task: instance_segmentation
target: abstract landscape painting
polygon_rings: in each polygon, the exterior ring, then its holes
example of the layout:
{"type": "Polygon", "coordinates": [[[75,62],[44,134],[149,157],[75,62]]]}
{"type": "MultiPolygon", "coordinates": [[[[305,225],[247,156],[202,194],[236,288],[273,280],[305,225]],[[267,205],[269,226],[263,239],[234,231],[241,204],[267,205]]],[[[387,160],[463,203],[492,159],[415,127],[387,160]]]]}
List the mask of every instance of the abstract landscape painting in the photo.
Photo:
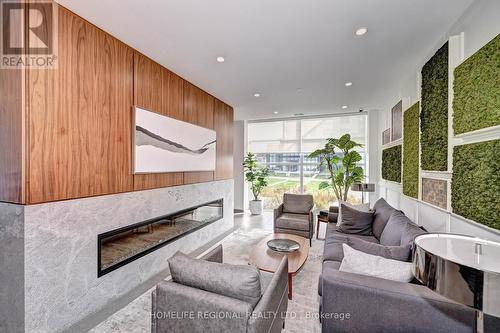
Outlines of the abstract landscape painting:
{"type": "Polygon", "coordinates": [[[195,171],[215,171],[216,157],[216,132],[212,130],[178,120],[136,107],[135,108],[134,141],[134,173],[153,173],[195,171]]]}

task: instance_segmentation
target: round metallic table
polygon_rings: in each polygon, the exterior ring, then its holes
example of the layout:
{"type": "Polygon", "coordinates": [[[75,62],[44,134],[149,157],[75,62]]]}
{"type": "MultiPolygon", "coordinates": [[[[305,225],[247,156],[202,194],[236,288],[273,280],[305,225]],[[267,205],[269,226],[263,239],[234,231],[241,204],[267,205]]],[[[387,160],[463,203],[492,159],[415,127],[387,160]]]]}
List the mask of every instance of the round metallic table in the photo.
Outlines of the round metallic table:
{"type": "Polygon", "coordinates": [[[477,310],[477,319],[476,332],[483,332],[483,313],[500,318],[500,243],[463,235],[447,234],[424,234],[415,238],[413,261],[413,274],[421,283],[436,292],[450,299],[473,308],[477,310]]]}

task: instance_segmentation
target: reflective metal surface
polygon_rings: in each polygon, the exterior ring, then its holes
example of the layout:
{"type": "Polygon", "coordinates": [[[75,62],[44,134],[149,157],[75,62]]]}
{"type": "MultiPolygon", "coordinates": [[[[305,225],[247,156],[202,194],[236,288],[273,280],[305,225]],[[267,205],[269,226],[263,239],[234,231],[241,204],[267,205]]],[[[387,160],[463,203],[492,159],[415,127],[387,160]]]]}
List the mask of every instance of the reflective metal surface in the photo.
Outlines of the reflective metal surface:
{"type": "Polygon", "coordinates": [[[488,314],[500,317],[500,244],[498,243],[467,236],[448,234],[428,234],[419,236],[415,240],[413,258],[413,273],[418,280],[432,290],[450,299],[469,306],[488,314]]]}

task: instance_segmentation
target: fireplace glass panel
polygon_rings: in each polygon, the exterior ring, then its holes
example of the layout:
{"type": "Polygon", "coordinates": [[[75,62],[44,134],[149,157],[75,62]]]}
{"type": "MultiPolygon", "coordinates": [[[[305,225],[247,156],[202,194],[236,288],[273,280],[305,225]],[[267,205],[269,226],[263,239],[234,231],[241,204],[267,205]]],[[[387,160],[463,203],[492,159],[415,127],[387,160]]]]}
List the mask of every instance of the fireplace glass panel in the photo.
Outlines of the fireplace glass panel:
{"type": "Polygon", "coordinates": [[[216,201],[207,203],[171,214],[163,216],[115,230],[98,235],[99,256],[98,261],[98,276],[101,276],[165,245],[222,218],[223,216],[223,200],[221,199],[216,201]]]}

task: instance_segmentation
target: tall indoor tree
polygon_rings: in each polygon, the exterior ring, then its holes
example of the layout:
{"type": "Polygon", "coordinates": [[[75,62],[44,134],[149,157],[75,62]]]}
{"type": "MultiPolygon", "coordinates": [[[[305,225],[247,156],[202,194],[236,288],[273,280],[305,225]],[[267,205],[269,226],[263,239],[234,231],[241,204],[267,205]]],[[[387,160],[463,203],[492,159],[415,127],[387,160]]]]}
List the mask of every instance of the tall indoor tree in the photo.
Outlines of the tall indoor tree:
{"type": "Polygon", "coordinates": [[[262,202],[259,198],[261,192],[268,184],[269,169],[265,167],[258,167],[257,162],[255,155],[251,153],[248,153],[244,160],[243,164],[245,173],[245,177],[246,181],[250,183],[251,190],[255,200],[250,201],[250,209],[253,214],[259,214],[262,212],[263,206],[262,202]]]}
{"type": "Polygon", "coordinates": [[[320,189],[332,188],[337,198],[347,202],[348,193],[351,186],[355,183],[362,182],[364,175],[363,169],[356,164],[362,160],[361,155],[354,149],[357,147],[362,147],[362,145],[352,140],[350,134],[345,134],[338,138],[328,138],[324,147],[309,154],[309,158],[320,157],[320,167],[325,166],[330,174],[329,178],[331,182],[322,182],[319,186],[320,189]]]}

